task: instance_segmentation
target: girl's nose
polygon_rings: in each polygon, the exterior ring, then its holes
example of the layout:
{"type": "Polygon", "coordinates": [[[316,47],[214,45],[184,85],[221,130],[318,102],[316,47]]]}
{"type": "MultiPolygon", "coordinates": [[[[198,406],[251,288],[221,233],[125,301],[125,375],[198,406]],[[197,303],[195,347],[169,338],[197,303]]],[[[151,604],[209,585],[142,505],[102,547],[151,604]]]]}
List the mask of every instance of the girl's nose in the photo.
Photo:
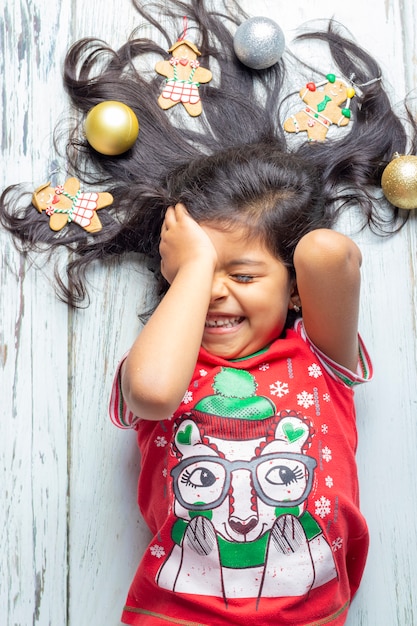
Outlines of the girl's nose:
{"type": "Polygon", "coordinates": [[[227,278],[223,276],[218,275],[214,275],[212,283],[211,296],[212,301],[220,299],[226,297],[228,294],[227,282],[227,278]]]}

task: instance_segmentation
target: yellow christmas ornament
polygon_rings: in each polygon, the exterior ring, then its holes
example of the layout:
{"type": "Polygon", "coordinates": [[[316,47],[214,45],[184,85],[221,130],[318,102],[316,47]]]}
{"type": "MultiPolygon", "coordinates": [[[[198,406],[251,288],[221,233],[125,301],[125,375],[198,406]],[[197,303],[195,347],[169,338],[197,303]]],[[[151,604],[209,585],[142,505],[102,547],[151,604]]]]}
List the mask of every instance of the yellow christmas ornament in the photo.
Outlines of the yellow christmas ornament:
{"type": "Polygon", "coordinates": [[[116,101],[105,101],[93,107],[88,113],[85,121],[84,128],[85,137],[89,143],[96,151],[106,155],[113,156],[122,154],[131,148],[137,139],[139,131],[139,124],[136,116],[132,109],[122,102],[116,101]]]}
{"type": "Polygon", "coordinates": [[[386,167],[383,172],[381,180],[381,184],[384,195],[391,204],[397,208],[410,210],[417,208],[417,156],[411,155],[400,155],[396,152],[393,159],[386,167]]]}

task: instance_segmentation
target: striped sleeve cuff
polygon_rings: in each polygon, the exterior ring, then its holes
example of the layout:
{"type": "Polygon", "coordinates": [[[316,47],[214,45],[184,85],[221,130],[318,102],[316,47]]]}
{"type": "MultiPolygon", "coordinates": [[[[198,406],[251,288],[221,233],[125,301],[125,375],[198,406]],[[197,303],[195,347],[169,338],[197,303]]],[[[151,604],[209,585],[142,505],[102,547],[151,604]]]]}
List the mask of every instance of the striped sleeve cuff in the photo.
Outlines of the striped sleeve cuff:
{"type": "Polygon", "coordinates": [[[320,361],[323,366],[332,377],[339,380],[347,386],[351,388],[368,381],[372,379],[373,373],[373,368],[372,363],[362,338],[358,334],[358,344],[359,348],[358,357],[358,362],[356,371],[352,371],[342,366],[331,359],[316,347],[311,341],[307,335],[303,326],[302,319],[298,319],[295,325],[295,329],[307,344],[320,361]]]}
{"type": "Polygon", "coordinates": [[[118,427],[124,429],[129,429],[134,427],[139,418],[133,414],[124,402],[121,387],[121,367],[127,355],[124,355],[117,367],[114,378],[111,393],[109,405],[109,415],[112,422],[118,427]]]}

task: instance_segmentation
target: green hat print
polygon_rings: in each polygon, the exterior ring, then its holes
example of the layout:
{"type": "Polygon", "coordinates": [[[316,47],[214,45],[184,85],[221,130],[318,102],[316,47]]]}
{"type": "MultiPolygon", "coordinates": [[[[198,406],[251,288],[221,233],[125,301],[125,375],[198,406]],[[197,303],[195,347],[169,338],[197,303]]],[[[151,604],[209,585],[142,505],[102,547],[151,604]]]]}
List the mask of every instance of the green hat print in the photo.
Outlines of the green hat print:
{"type": "Polygon", "coordinates": [[[240,420],[258,421],[270,418],[275,415],[275,407],[271,400],[266,397],[256,395],[257,384],[253,375],[247,371],[224,367],[214,378],[213,388],[215,395],[203,397],[194,407],[194,411],[200,414],[208,414],[213,417],[226,418],[240,420]]]}

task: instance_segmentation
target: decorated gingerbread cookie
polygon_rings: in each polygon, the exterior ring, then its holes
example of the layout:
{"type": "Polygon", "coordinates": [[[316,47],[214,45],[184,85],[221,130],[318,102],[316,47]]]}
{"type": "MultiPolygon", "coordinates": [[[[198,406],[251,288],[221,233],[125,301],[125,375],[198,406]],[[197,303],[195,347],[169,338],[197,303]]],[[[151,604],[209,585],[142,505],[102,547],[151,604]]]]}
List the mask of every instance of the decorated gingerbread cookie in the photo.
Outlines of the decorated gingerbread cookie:
{"type": "Polygon", "coordinates": [[[113,201],[113,196],[109,193],[89,192],[83,193],[80,189],[80,182],[75,178],[69,178],[63,186],[53,187],[48,183],[39,187],[34,193],[32,199],[32,203],[39,212],[45,211],[50,218],[49,224],[51,229],[55,231],[59,231],[67,224],[71,222],[76,223],[89,232],[96,232],[102,230],[102,225],[96,211],[102,208],[110,205],[113,201]]]}
{"type": "Polygon", "coordinates": [[[202,106],[199,91],[200,84],[209,82],[212,78],[212,73],[207,69],[201,67],[197,58],[200,54],[198,48],[192,43],[184,39],[179,39],[169,50],[172,54],[171,59],[158,62],[155,68],[156,72],[166,77],[166,83],[161,94],[158,99],[159,106],[163,109],[168,109],[181,102],[190,116],[197,116],[201,114],[202,110],[202,106]]]}
{"type": "Polygon", "coordinates": [[[333,124],[340,126],[345,126],[350,122],[351,112],[349,107],[351,98],[355,95],[354,89],[341,80],[336,79],[335,74],[327,74],[325,82],[317,84],[310,82],[298,93],[306,105],[302,110],[288,118],[284,123],[284,130],[291,133],[307,132],[308,141],[323,141],[326,137],[329,127],[333,124]],[[323,86],[323,90],[317,88],[323,86]]]}

